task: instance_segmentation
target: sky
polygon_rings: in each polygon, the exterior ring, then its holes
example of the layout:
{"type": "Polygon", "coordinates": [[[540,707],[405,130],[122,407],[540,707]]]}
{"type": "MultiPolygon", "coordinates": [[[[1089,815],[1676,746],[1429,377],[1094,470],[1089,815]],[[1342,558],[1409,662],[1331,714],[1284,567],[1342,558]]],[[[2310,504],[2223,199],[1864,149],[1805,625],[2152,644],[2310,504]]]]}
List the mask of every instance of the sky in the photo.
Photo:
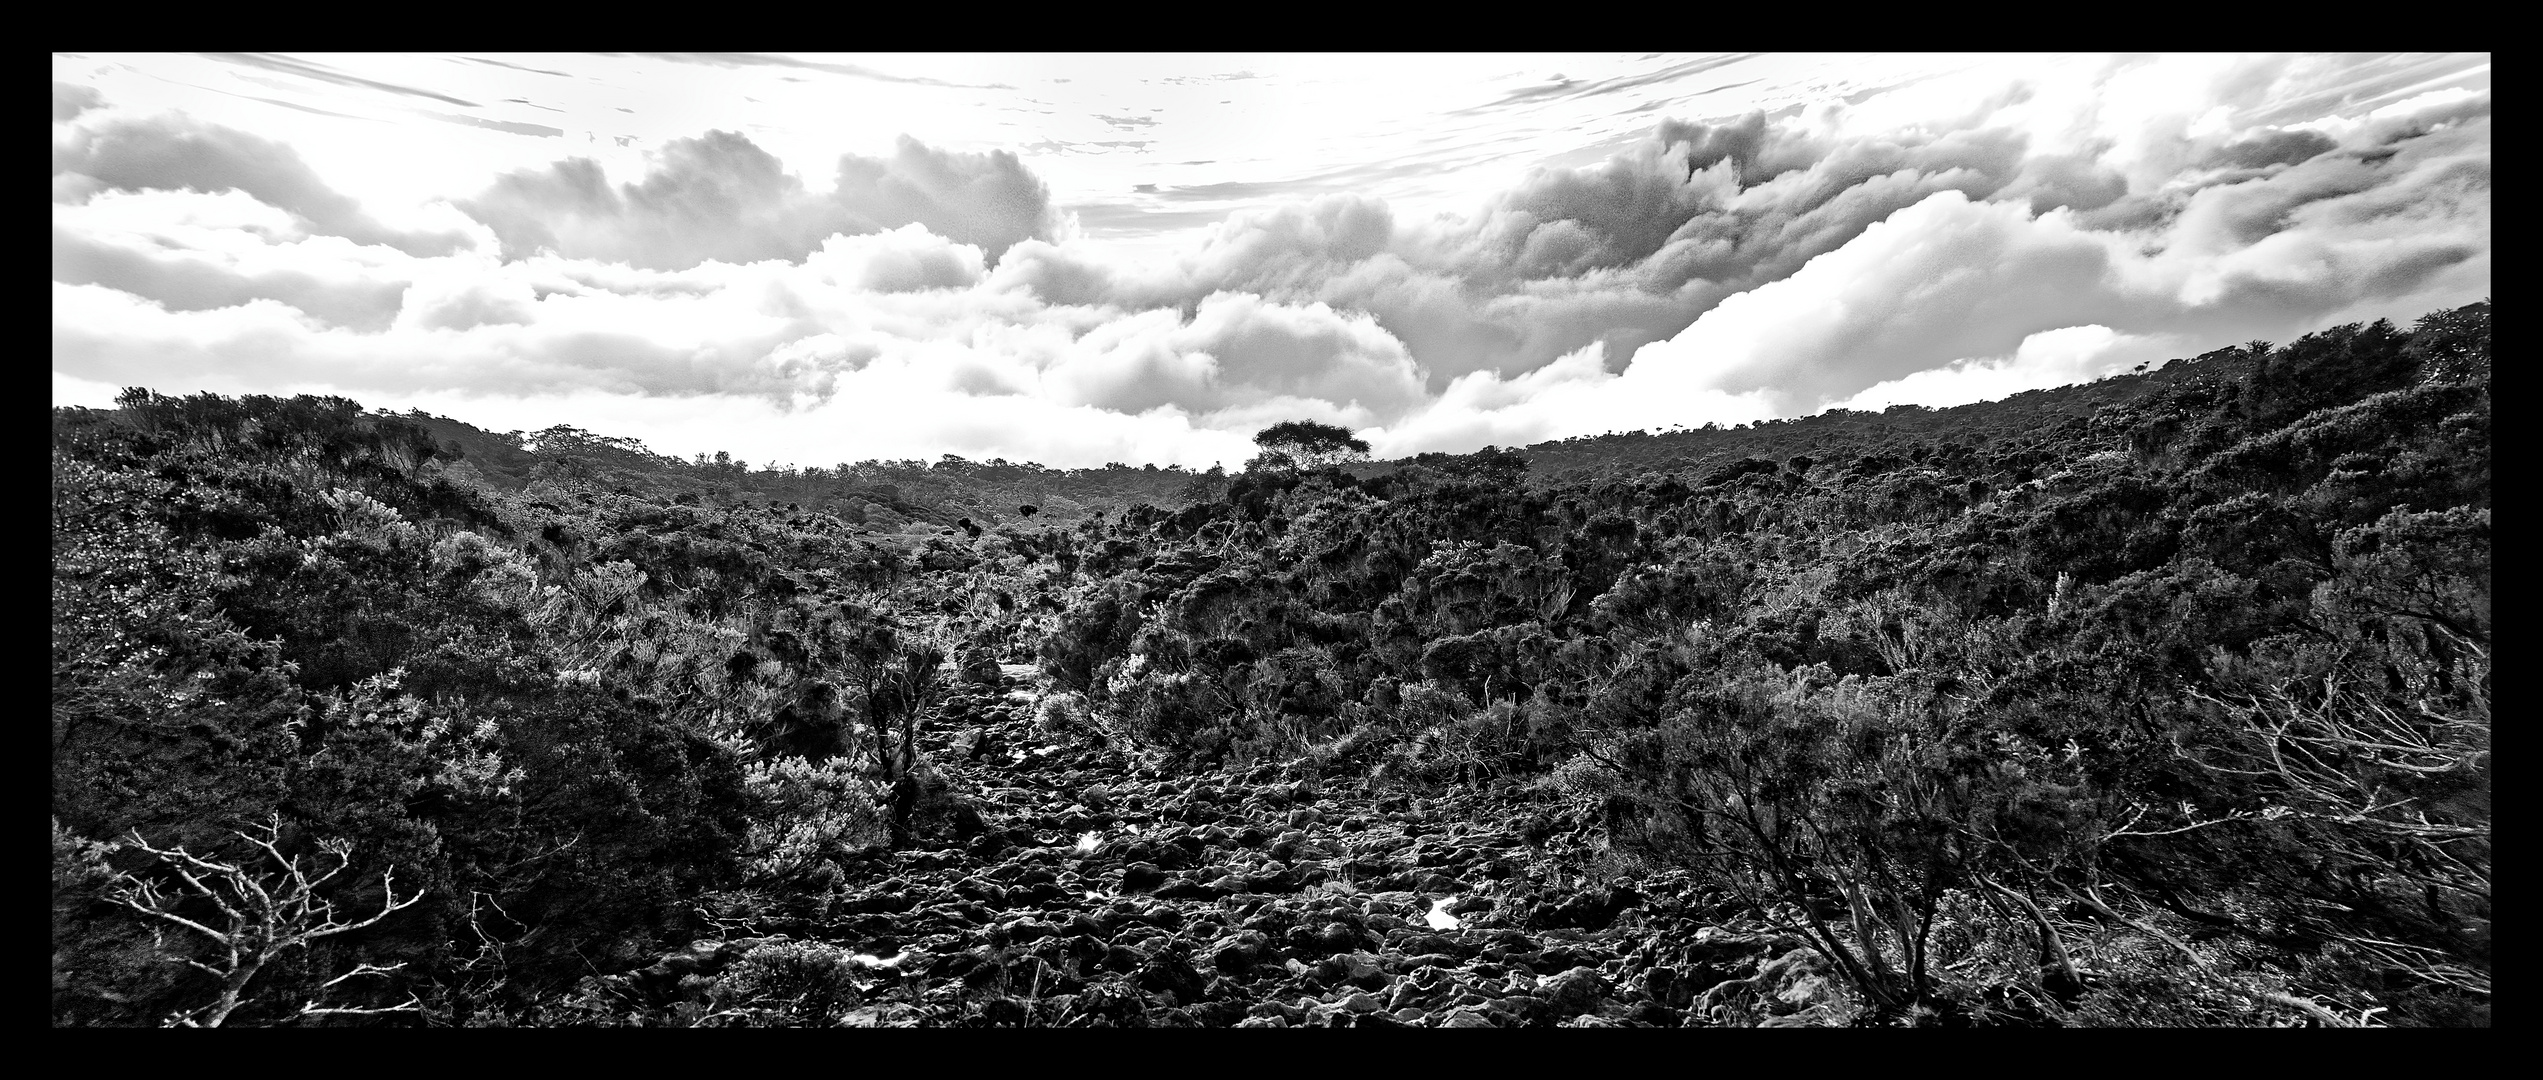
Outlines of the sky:
{"type": "Polygon", "coordinates": [[[675,453],[807,466],[906,458],[1240,466],[1270,423],[1306,418],[1353,429],[1382,457],[1913,404],[1942,407],[2092,379],[2218,348],[2379,318],[2408,321],[2491,295],[2489,55],[1387,54],[151,54],[54,53],[52,394],[56,405],[108,406],[118,390],[343,395],[376,409],[421,409],[501,432],[567,424],[675,453]]]}

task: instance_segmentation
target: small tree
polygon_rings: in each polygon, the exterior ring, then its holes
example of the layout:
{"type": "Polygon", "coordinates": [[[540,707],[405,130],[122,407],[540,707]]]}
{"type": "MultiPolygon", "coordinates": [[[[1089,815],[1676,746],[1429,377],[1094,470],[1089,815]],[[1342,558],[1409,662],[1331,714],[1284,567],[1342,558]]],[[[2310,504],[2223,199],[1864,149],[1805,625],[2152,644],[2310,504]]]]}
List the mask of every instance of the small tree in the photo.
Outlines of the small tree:
{"type": "Polygon", "coordinates": [[[1370,445],[1344,428],[1308,420],[1281,422],[1255,434],[1254,441],[1265,450],[1255,461],[1273,467],[1323,468],[1366,459],[1370,445]]]}
{"type": "Polygon", "coordinates": [[[849,642],[848,678],[861,691],[875,766],[882,781],[890,785],[909,773],[916,761],[916,735],[919,725],[948,690],[942,669],[945,651],[928,640],[907,640],[891,626],[870,623],[858,628],[849,642]]]}

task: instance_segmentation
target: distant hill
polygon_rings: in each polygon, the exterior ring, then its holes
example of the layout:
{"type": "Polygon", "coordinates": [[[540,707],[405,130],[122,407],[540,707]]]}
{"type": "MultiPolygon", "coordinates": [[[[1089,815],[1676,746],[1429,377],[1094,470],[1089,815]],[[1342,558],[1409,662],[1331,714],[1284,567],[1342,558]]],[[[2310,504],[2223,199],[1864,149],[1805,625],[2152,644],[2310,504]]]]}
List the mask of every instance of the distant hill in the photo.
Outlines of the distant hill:
{"type": "Polygon", "coordinates": [[[455,467],[495,488],[518,491],[537,480],[617,490],[670,502],[684,496],[706,503],[790,506],[833,514],[846,521],[885,530],[910,523],[947,527],[966,517],[984,526],[1029,517],[1065,523],[1141,503],[1173,504],[1198,475],[1181,468],[1114,464],[1095,469],[1054,469],[996,459],[980,463],[949,454],[932,463],[915,460],[871,461],[833,467],[752,468],[721,453],[686,460],[654,453],[640,442],[559,425],[536,432],[491,433],[459,420],[413,412],[405,416],[422,424],[465,465],[455,467]]]}

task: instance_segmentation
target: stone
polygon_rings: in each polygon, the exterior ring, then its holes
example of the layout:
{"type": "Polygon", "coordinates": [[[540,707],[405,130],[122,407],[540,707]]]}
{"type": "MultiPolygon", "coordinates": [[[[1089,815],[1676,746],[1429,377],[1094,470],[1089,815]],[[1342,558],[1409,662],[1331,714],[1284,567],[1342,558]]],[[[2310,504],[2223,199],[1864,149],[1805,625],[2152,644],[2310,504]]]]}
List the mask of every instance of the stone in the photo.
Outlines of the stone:
{"type": "Polygon", "coordinates": [[[1822,1001],[1829,993],[1831,986],[1824,977],[1813,974],[1802,976],[1775,996],[1777,1000],[1798,1010],[1805,1009],[1822,1001]]]}
{"type": "Polygon", "coordinates": [[[1538,979],[1535,988],[1550,1007],[1559,1014],[1570,1015],[1587,1012],[1597,1007],[1607,996],[1610,986],[1598,969],[1584,965],[1538,979]]]}
{"type": "Polygon", "coordinates": [[[1000,996],[972,1003],[966,1011],[966,1020],[970,1025],[994,1027],[1016,1027],[1025,1025],[1030,1009],[1025,1002],[1014,997],[1000,996]]]}
{"type": "Polygon", "coordinates": [[[1392,1011],[1414,1004],[1416,999],[1423,995],[1423,989],[1409,980],[1399,980],[1392,987],[1388,996],[1387,1005],[1392,1011]]]}
{"type": "Polygon", "coordinates": [[[916,1027],[923,1017],[916,1007],[902,1003],[889,1003],[855,1009],[842,1016],[835,1026],[847,1028],[916,1027]]]}
{"type": "Polygon", "coordinates": [[[1345,984],[1373,990],[1384,986],[1392,979],[1375,957],[1366,953],[1353,952],[1329,957],[1318,966],[1317,975],[1328,983],[1345,984]]]}
{"type": "Polygon", "coordinates": [[[1028,916],[1012,920],[992,929],[989,936],[994,941],[1001,943],[1020,943],[1033,941],[1059,933],[1060,927],[1040,918],[1028,916]]]}
{"type": "Polygon", "coordinates": [[[1269,938],[1260,932],[1247,930],[1238,932],[1222,939],[1211,952],[1212,965],[1223,973],[1236,974],[1247,970],[1264,957],[1269,948],[1269,938]]]}
{"type": "MultiPolygon", "coordinates": [[[[1426,871],[1414,875],[1415,886],[1420,891],[1429,893],[1456,892],[1464,888],[1463,883],[1457,878],[1446,873],[1435,871],[1426,871]]],[[[1435,908],[1436,914],[1452,916],[1451,908],[1435,908]]],[[[1447,904],[1451,901],[1441,900],[1441,904],[1447,904]]]]}
{"type": "Polygon", "coordinates": [[[1145,892],[1155,890],[1168,880],[1165,871],[1155,864],[1146,862],[1134,862],[1122,867],[1121,887],[1124,891],[1145,892]]]}
{"type": "Polygon", "coordinates": [[[1000,752],[1002,748],[997,737],[986,729],[972,729],[957,736],[950,748],[955,756],[963,760],[974,761],[991,757],[1000,752]]]}
{"type": "Polygon", "coordinates": [[[1207,987],[1207,978],[1191,963],[1188,947],[1176,940],[1147,961],[1138,972],[1135,983],[1139,988],[1153,992],[1173,994],[1177,1005],[1199,1000],[1207,987]]]}
{"type": "Polygon", "coordinates": [[[1256,874],[1245,879],[1250,891],[1269,894],[1295,893],[1303,884],[1298,873],[1289,869],[1279,869],[1256,874]]]}
{"type": "Polygon", "coordinates": [[[1144,957],[1137,951],[1117,943],[1106,947],[1100,957],[1099,966],[1106,970],[1126,973],[1134,971],[1143,963],[1144,957]]]}
{"type": "Polygon", "coordinates": [[[1469,1007],[1461,1007],[1451,1011],[1438,1022],[1437,1026],[1443,1028],[1489,1028],[1497,1026],[1485,1011],[1469,1007]]]}
{"type": "Polygon", "coordinates": [[[1661,966],[1649,970],[1645,976],[1645,994],[1652,1000],[1681,1010],[1691,1003],[1695,990],[1685,974],[1673,966],[1661,966]]]}
{"type": "Polygon", "coordinates": [[[1816,950],[1799,946],[1760,966],[1751,981],[1761,995],[1785,1001],[1797,1008],[1808,1004],[1815,994],[1824,994],[1825,979],[1819,978],[1824,972],[1826,963],[1816,950]]]}
{"type": "Polygon", "coordinates": [[[1154,890],[1154,895],[1161,900],[1171,901],[1212,900],[1224,894],[1225,890],[1214,890],[1211,886],[1187,877],[1178,877],[1154,890]]]}
{"type": "Polygon", "coordinates": [[[1444,934],[1415,932],[1406,935],[1399,942],[1400,951],[1410,955],[1441,953],[1453,953],[1458,951],[1457,940],[1444,934]]]}

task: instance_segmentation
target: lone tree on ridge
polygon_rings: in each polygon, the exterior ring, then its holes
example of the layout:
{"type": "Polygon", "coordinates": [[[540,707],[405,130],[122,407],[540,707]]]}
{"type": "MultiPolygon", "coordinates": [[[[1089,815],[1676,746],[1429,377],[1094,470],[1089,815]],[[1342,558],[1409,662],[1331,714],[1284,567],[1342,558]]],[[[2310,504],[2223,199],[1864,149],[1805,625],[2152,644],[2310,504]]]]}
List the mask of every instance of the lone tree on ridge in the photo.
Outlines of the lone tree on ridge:
{"type": "Polygon", "coordinates": [[[1297,420],[1275,424],[1257,433],[1253,440],[1265,450],[1248,465],[1249,469],[1266,466],[1273,467],[1321,468],[1365,460],[1370,450],[1369,444],[1346,429],[1310,420],[1297,420]]]}

